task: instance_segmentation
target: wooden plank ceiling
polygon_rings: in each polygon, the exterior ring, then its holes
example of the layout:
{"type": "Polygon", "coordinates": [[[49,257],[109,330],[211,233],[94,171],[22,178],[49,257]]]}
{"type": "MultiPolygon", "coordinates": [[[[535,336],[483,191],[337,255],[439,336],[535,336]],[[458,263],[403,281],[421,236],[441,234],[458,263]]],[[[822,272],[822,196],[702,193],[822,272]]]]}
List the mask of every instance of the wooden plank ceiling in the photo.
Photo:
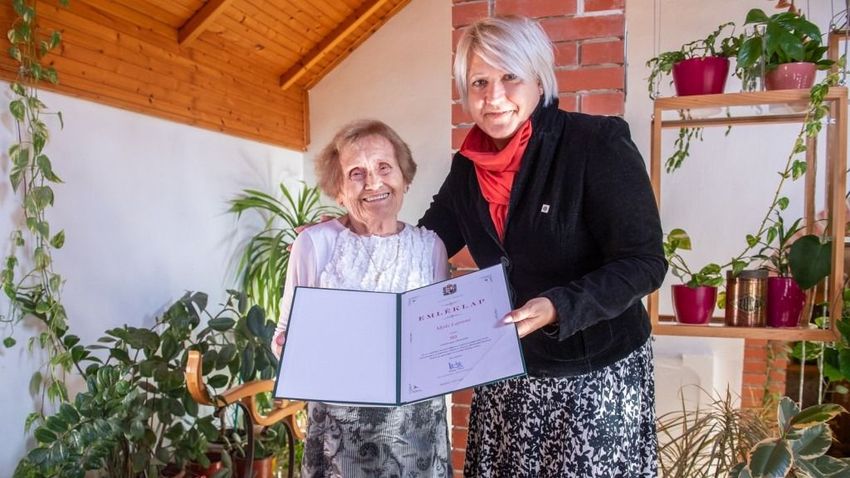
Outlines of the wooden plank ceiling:
{"type": "MultiPolygon", "coordinates": [[[[64,32],[61,50],[47,59],[57,68],[61,84],[44,87],[101,103],[302,151],[309,144],[307,91],[411,0],[71,0],[68,8],[59,6],[58,0],[38,0],[37,7],[42,30],[55,29],[64,32]]],[[[4,54],[0,56],[0,78],[14,80],[16,64],[4,54]]],[[[14,16],[10,2],[1,1],[0,22],[7,30],[14,16]]]]}

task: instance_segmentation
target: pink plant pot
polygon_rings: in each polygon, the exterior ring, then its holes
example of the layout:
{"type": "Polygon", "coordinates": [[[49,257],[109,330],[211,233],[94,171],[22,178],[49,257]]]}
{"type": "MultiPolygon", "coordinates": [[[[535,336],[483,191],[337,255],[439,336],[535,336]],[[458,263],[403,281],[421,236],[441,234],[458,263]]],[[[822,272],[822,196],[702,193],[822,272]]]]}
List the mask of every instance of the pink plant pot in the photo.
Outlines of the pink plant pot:
{"type": "Polygon", "coordinates": [[[794,63],[781,64],[765,74],[765,86],[767,90],[798,89],[810,89],[814,82],[816,73],[816,64],[808,62],[796,62],[794,63]]]}
{"type": "Polygon", "coordinates": [[[717,288],[712,286],[701,286],[696,288],[692,288],[682,284],[672,285],[672,292],[674,312],[677,320],[682,324],[695,325],[704,325],[709,323],[716,305],[717,288]]]}
{"type": "Polygon", "coordinates": [[[793,278],[787,277],[769,277],[767,287],[767,311],[766,324],[771,327],[798,327],[800,318],[805,302],[805,294],[793,278]]]}
{"type": "Polygon", "coordinates": [[[672,71],[674,86],[678,96],[683,96],[709,94],[719,94],[724,92],[729,69],[729,59],[724,57],[713,57],[695,58],[684,60],[674,65],[672,71]]]}

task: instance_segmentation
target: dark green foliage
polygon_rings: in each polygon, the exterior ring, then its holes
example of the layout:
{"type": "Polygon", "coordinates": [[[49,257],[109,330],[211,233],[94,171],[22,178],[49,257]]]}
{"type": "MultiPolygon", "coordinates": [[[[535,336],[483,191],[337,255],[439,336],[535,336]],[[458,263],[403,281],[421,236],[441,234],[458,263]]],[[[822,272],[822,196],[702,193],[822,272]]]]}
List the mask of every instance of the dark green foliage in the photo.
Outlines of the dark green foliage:
{"type": "Polygon", "coordinates": [[[107,330],[94,346],[82,347],[77,336],[65,335],[64,344],[70,351],[70,358],[83,372],[87,390],[78,394],[71,403],[63,403],[57,413],[33,422],[38,424],[33,434],[38,444],[19,464],[15,477],[52,477],[83,476],[87,470],[102,470],[112,477],[155,476],[168,463],[182,466],[189,461],[205,462],[208,441],[219,438],[219,431],[209,410],[202,413],[187,391],[184,374],[188,349],[205,352],[204,370],[214,394],[244,381],[273,375],[276,363],[269,346],[274,325],[266,320],[263,310],[255,306],[245,315],[237,308],[241,301],[238,293],[232,292],[219,312],[206,311],[207,297],[204,293],[187,293],[164,312],[151,329],[126,326],[107,330]]]}

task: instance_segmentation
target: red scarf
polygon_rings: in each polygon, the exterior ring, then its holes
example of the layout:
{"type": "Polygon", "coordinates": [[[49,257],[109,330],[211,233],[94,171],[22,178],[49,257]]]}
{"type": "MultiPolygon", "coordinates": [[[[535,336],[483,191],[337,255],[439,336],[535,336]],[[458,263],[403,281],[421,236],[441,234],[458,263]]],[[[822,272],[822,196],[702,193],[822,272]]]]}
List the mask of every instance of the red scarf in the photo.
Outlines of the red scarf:
{"type": "Polygon", "coordinates": [[[460,153],[471,160],[474,164],[479,185],[483,195],[489,206],[489,211],[500,240],[504,239],[505,224],[512,185],[532,133],[531,121],[527,120],[518,130],[504,148],[499,150],[490,137],[477,126],[473,127],[466,137],[460,149],[460,153]]]}

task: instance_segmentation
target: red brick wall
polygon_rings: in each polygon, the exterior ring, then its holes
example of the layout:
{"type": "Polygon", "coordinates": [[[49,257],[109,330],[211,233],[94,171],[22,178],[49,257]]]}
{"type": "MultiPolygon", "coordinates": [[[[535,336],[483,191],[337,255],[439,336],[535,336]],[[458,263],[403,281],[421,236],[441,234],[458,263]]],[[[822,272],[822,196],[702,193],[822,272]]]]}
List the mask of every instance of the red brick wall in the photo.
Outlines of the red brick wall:
{"type": "MultiPolygon", "coordinates": [[[[518,14],[536,18],[554,43],[556,50],[556,71],[559,87],[560,107],[565,110],[608,115],[624,115],[625,58],[624,37],[625,26],[624,0],[453,0],[452,15],[454,45],[456,44],[463,27],[480,18],[493,14],[518,14]]],[[[461,476],[466,442],[469,407],[471,391],[453,394],[452,423],[452,459],[456,476],[461,476]]],[[[458,149],[473,122],[461,107],[458,93],[453,88],[452,109],[452,148],[458,149]]],[[[465,250],[452,259],[453,265],[461,269],[475,267],[465,250]]]]}
{"type": "Polygon", "coordinates": [[[787,344],[783,342],[779,342],[763,340],[745,339],[745,345],[741,402],[743,408],[760,408],[764,404],[767,392],[774,396],[781,396],[785,394],[785,387],[787,363],[787,358],[784,350],[787,344]]]}

